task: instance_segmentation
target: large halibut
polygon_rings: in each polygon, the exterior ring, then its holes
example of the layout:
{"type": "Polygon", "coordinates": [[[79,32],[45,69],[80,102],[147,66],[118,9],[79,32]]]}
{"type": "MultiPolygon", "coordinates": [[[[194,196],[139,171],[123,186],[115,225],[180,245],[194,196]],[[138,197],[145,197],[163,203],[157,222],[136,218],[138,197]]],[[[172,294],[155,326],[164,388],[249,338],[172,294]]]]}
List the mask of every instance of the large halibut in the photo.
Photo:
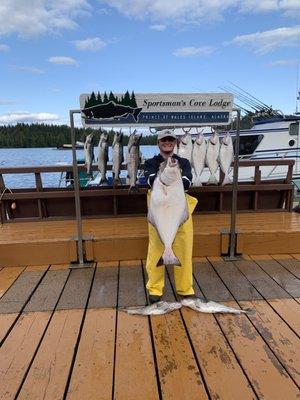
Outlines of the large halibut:
{"type": "Polygon", "coordinates": [[[155,228],[165,248],[162,257],[163,265],[174,265],[181,266],[180,262],[174,253],[172,246],[178,229],[189,217],[187,204],[180,170],[178,162],[176,159],[169,157],[165,162],[161,164],[160,170],[154,182],[148,207],[148,220],[155,228]]]}

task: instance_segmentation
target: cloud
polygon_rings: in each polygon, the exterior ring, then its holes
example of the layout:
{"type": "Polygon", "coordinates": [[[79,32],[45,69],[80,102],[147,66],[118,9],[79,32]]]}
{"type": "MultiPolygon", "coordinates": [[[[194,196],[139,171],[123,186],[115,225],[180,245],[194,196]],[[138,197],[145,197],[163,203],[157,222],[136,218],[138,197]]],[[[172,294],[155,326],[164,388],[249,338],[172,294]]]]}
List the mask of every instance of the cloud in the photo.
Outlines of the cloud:
{"type": "Polygon", "coordinates": [[[263,32],[259,32],[251,34],[238,36],[234,38],[231,42],[225,44],[229,44],[231,43],[249,47],[253,49],[255,53],[264,54],[273,50],[280,47],[300,46],[300,24],[299,26],[289,27],[285,27],[267,31],[263,32]]]}
{"type": "Polygon", "coordinates": [[[44,71],[38,68],[34,67],[19,66],[15,65],[11,65],[12,68],[19,71],[33,74],[34,75],[39,75],[44,73],[44,71]]]}
{"type": "Polygon", "coordinates": [[[160,24],[155,24],[157,25],[152,25],[149,27],[151,30],[160,31],[164,31],[166,29],[166,25],[160,24]]]}
{"type": "Polygon", "coordinates": [[[10,47],[8,45],[4,44],[0,44],[0,52],[6,52],[10,50],[10,47]]]}
{"type": "Polygon", "coordinates": [[[287,59],[285,60],[276,60],[272,62],[268,63],[268,66],[272,67],[283,66],[293,66],[299,64],[300,61],[295,59],[287,59]]]}
{"type": "Polygon", "coordinates": [[[9,113],[1,115],[0,116],[0,124],[6,124],[27,123],[44,122],[55,121],[59,120],[59,116],[57,114],[53,114],[44,112],[36,113],[32,113],[25,111],[18,111],[16,112],[9,113]]]}
{"type": "Polygon", "coordinates": [[[293,17],[300,14],[300,0],[183,0],[104,0],[99,0],[104,4],[111,8],[115,9],[126,17],[140,20],[149,19],[155,24],[172,25],[192,24],[197,25],[212,21],[223,20],[225,12],[260,13],[266,13],[277,12],[278,14],[293,17]]]}
{"type": "Polygon", "coordinates": [[[106,47],[107,43],[100,38],[99,37],[95,37],[93,38],[88,38],[83,40],[79,40],[73,41],[74,44],[76,48],[80,51],[90,51],[95,52],[100,50],[106,47]]]}
{"type": "Polygon", "coordinates": [[[73,29],[77,27],[75,20],[81,16],[86,15],[92,8],[87,0],[36,0],[1,0],[0,13],[0,35],[7,35],[16,34],[22,37],[38,36],[44,34],[58,32],[63,29],[73,29]]]}
{"type": "Polygon", "coordinates": [[[206,56],[211,54],[214,52],[215,48],[211,46],[204,46],[198,47],[188,46],[190,47],[185,47],[176,49],[172,54],[178,57],[185,57],[202,56],[206,56]]]}
{"type": "Polygon", "coordinates": [[[16,104],[19,102],[15,100],[4,99],[0,99],[0,105],[7,105],[16,104]]]}
{"type": "Polygon", "coordinates": [[[54,56],[49,58],[48,57],[48,61],[53,64],[62,65],[77,65],[77,61],[71,57],[63,56],[54,56]]]}

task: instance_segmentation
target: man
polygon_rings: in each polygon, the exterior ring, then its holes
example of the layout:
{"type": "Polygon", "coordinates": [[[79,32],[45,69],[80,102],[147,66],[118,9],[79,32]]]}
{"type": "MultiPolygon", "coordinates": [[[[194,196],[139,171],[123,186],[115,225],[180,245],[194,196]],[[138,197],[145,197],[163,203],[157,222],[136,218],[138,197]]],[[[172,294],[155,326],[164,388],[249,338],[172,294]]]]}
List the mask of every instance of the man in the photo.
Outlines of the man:
{"type": "MultiPolygon", "coordinates": [[[[197,203],[196,199],[188,195],[186,195],[189,212],[189,218],[178,230],[173,245],[173,249],[182,266],[174,266],[174,276],[176,291],[181,297],[194,295],[192,269],[193,228],[191,215],[197,203]]],[[[172,157],[178,160],[182,175],[182,183],[186,192],[191,185],[192,177],[190,161],[173,153],[176,143],[176,136],[172,131],[164,130],[158,133],[158,146],[160,151],[159,155],[155,156],[151,159],[146,160],[145,165],[144,174],[151,189],[159,170],[160,164],[165,161],[168,157],[172,157]]],[[[146,268],[148,276],[147,288],[149,293],[149,300],[151,304],[160,301],[163,296],[165,267],[156,265],[161,256],[164,247],[160,240],[155,228],[149,222],[148,226],[149,232],[149,241],[146,268]]]]}

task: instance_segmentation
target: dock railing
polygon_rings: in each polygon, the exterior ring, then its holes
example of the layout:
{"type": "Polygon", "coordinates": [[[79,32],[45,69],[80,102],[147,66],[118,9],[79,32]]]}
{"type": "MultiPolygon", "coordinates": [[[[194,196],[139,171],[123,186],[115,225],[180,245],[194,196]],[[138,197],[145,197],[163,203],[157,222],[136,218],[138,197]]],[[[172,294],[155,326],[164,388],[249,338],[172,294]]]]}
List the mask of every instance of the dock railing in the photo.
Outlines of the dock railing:
{"type": "MultiPolygon", "coordinates": [[[[0,167],[0,206],[1,223],[21,221],[30,221],[56,219],[75,219],[74,190],[72,186],[66,187],[44,187],[41,174],[48,173],[73,173],[72,165],[15,167],[0,167]],[[35,178],[35,187],[18,189],[6,186],[6,174],[33,174],[35,178]]],[[[294,160],[239,160],[239,171],[246,167],[254,167],[254,173],[253,180],[238,182],[238,197],[237,208],[238,212],[291,211],[292,207],[294,186],[292,182],[294,160]],[[262,180],[261,167],[269,167],[285,166],[287,171],[284,179],[262,180]]],[[[146,215],[147,211],[146,195],[149,188],[142,184],[138,193],[134,194],[128,194],[128,186],[123,185],[116,188],[105,186],[81,187],[80,192],[82,218],[101,218],[117,216],[137,216],[146,215]]],[[[219,185],[215,186],[204,184],[200,187],[191,187],[188,193],[198,199],[198,204],[194,213],[229,213],[231,209],[232,185],[221,186],[224,176],[220,169],[219,178],[219,185]]],[[[78,171],[85,171],[84,165],[78,165],[78,171]]],[[[93,165],[92,170],[97,171],[97,165],[93,165]]],[[[122,170],[126,169],[126,165],[122,165],[122,170]]],[[[107,170],[111,170],[110,164],[107,170]]]]}

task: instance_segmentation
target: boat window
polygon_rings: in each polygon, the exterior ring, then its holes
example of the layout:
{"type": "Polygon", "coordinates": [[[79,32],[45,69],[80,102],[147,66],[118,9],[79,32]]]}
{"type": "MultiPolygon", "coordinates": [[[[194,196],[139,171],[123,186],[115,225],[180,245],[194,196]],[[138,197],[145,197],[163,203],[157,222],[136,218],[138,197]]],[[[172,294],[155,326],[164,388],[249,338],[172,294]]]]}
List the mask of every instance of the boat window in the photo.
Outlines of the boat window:
{"type": "MultiPolygon", "coordinates": [[[[255,151],[262,139],[263,139],[264,135],[242,135],[240,136],[239,155],[244,155],[251,154],[255,151]]],[[[233,142],[235,142],[235,138],[233,138],[233,142]]]]}
{"type": "Polygon", "coordinates": [[[291,123],[289,127],[289,134],[292,135],[298,136],[299,130],[299,122],[294,122],[296,123],[291,123]]]}

